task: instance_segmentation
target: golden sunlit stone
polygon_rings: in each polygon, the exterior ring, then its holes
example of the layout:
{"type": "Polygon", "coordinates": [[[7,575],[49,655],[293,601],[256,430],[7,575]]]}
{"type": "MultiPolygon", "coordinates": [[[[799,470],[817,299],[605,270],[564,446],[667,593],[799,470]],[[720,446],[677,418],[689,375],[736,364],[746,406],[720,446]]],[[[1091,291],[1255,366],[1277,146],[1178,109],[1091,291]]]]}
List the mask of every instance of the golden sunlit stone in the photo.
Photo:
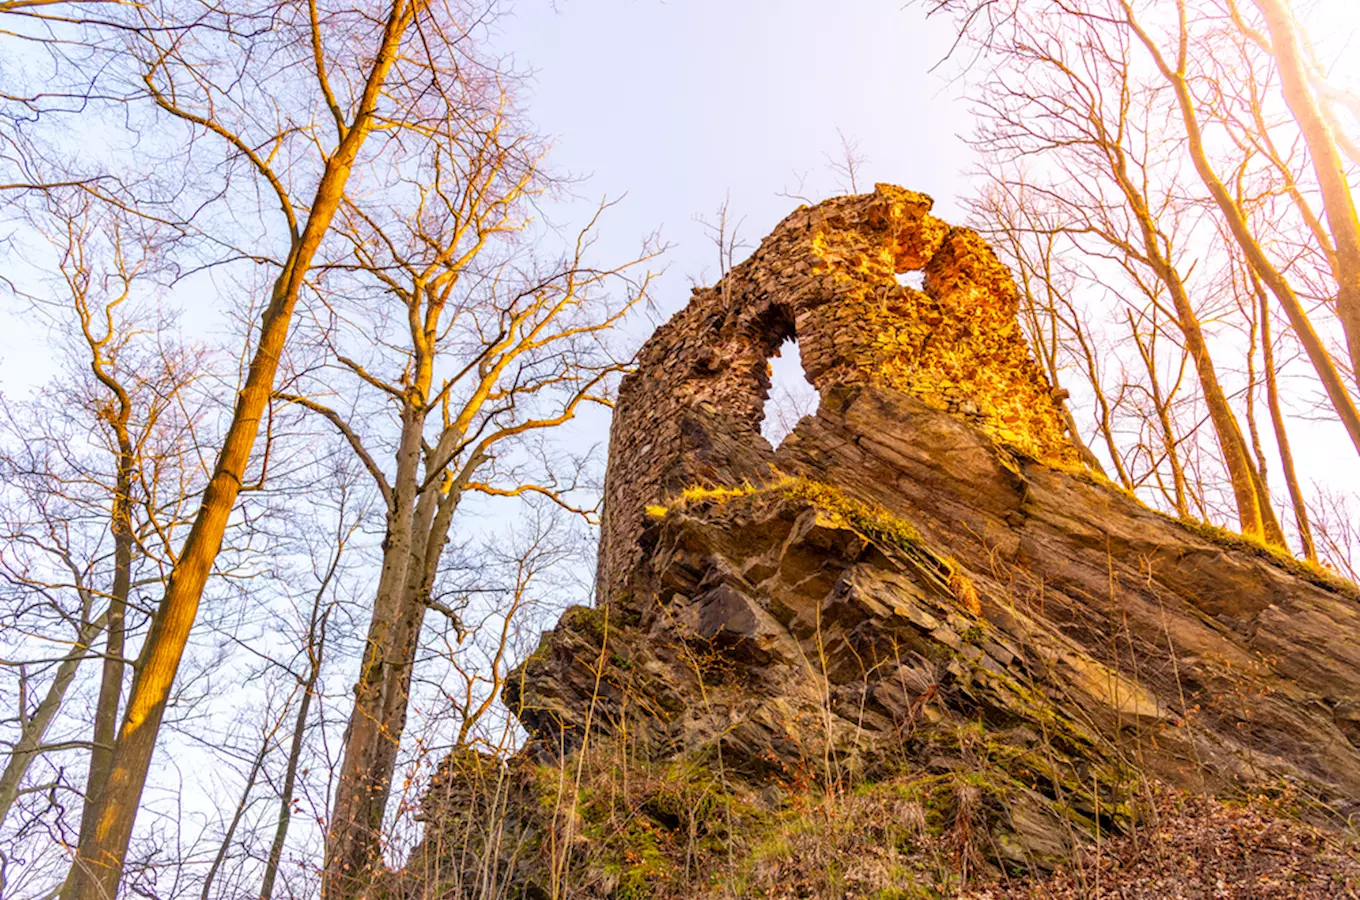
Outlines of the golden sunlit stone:
{"type": "Polygon", "coordinates": [[[688,305],[655,333],[639,355],[638,369],[622,385],[613,423],[600,572],[602,594],[615,590],[636,550],[634,539],[649,505],[664,503],[695,483],[735,485],[765,478],[768,460],[759,458],[759,427],[770,385],[767,360],[784,340],[797,338],[808,378],[824,398],[832,390],[855,386],[890,387],[964,419],[1010,449],[1057,468],[1081,467],[1048,381],[1032,359],[1017,320],[1017,292],[1009,273],[978,234],[932,217],[930,196],[881,183],[873,193],[837,198],[795,211],[776,227],[755,252],[714,287],[696,290],[688,305]],[[899,273],[922,272],[922,290],[899,284],[899,273]]]}

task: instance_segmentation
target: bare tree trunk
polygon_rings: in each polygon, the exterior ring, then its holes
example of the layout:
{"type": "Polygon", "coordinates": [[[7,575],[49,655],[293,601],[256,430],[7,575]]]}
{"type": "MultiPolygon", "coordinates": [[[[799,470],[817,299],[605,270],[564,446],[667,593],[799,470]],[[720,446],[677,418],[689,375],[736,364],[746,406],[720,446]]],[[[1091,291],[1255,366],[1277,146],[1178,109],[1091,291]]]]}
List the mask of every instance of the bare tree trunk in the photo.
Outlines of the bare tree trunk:
{"type": "MultiPolygon", "coordinates": [[[[419,543],[418,531],[421,438],[423,434],[425,391],[411,386],[402,416],[403,427],[383,549],[383,562],[346,738],[327,841],[323,897],[336,898],[353,896],[362,891],[376,867],[381,864],[380,838],[390,782],[390,768],[385,779],[382,760],[389,751],[394,757],[401,732],[394,733],[385,710],[391,701],[392,668],[402,666],[393,644],[405,630],[411,614],[407,584],[414,546],[419,543]]],[[[428,366],[420,366],[416,378],[428,374],[428,366]]]]}
{"type": "MultiPolygon", "coordinates": [[[[402,427],[385,542],[383,566],[347,736],[327,842],[323,896],[329,900],[360,896],[381,866],[381,833],[406,715],[416,648],[427,605],[426,560],[440,496],[439,483],[423,483],[439,473],[429,471],[460,441],[463,432],[456,424],[446,427],[435,447],[426,454],[423,475],[421,454],[428,410],[427,403],[434,372],[434,329],[426,327],[411,328],[414,360],[410,383],[405,387],[402,427]]],[[[414,310],[424,294],[419,288],[410,294],[414,310]]],[[[437,565],[442,536],[431,563],[437,565]]]]}
{"type": "Polygon", "coordinates": [[[1172,297],[1178,326],[1185,339],[1185,345],[1195,366],[1202,392],[1227,469],[1237,507],[1241,531],[1248,536],[1266,540],[1279,527],[1269,528],[1274,516],[1268,503],[1261,503],[1244,438],[1221,385],[1198,319],[1179,272],[1165,257],[1158,243],[1155,223],[1136,186],[1129,176],[1118,148],[1112,148],[1111,168],[1139,224],[1146,258],[1172,297]]]}
{"type": "MultiPolygon", "coordinates": [[[[1243,312],[1248,319],[1250,336],[1246,357],[1247,369],[1247,383],[1244,395],[1245,414],[1252,453],[1252,472],[1261,503],[1273,512],[1273,504],[1269,487],[1269,465],[1261,440],[1256,413],[1257,376],[1255,365],[1256,342],[1258,331],[1258,318],[1254,303],[1243,312]]],[[[1267,536],[1269,542],[1287,548],[1288,542],[1276,517],[1272,516],[1273,532],[1267,536]]]]}
{"type": "Polygon", "coordinates": [[[20,738],[13,746],[0,779],[0,822],[4,821],[18,794],[23,779],[32,763],[41,752],[44,735],[62,705],[67,691],[77,672],[79,666],[89,653],[90,645],[104,627],[107,620],[107,613],[96,620],[86,623],[79,631],[76,643],[59,664],[54,679],[31,717],[20,723],[20,738]]]}
{"type": "Polygon", "coordinates": [[[438,569],[439,560],[463,490],[462,483],[453,483],[445,494],[431,489],[421,498],[427,502],[419,521],[418,539],[413,544],[402,614],[392,640],[392,664],[386,669],[382,720],[385,730],[391,739],[381,745],[374,761],[374,780],[390,787],[394,774],[399,741],[404,730],[419,639],[438,569]]]}
{"type": "MultiPolygon", "coordinates": [[[[352,823],[343,833],[332,826],[330,857],[338,877],[329,885],[330,897],[358,896],[381,863],[380,835],[406,718],[417,647],[440,557],[463,486],[454,482],[445,493],[431,486],[419,493],[412,518],[398,523],[406,535],[400,543],[405,549],[404,579],[393,618],[381,622],[376,611],[370,627],[369,646],[374,655],[374,665],[365,668],[351,720],[351,728],[335,806],[335,820],[352,823]]],[[[457,441],[447,432],[429,459],[437,459],[443,447],[457,441]]],[[[411,472],[405,493],[414,494],[419,484],[418,472],[411,472]]],[[[422,423],[413,419],[413,434],[420,435],[422,423]]],[[[400,548],[395,540],[389,552],[395,554],[400,548]]]]}
{"type": "MultiPolygon", "coordinates": [[[[1254,463],[1252,468],[1261,502],[1273,509],[1268,477],[1268,461],[1262,445],[1255,410],[1257,379],[1255,368],[1255,345],[1258,323],[1255,313],[1248,313],[1251,334],[1247,355],[1247,375],[1248,379],[1245,395],[1245,411],[1254,459],[1254,463]]],[[[1281,527],[1278,523],[1274,526],[1276,532],[1269,541],[1283,547],[1289,546],[1281,527]]]]}
{"type": "Polygon", "coordinates": [[[1205,402],[1223,454],[1237,506],[1241,531],[1248,536],[1277,541],[1278,525],[1267,501],[1259,495],[1257,483],[1244,437],[1220,383],[1198,320],[1178,275],[1171,273],[1167,279],[1175,305],[1179,327],[1186,339],[1186,347],[1196,368],[1205,402]]]}
{"type": "Polygon", "coordinates": [[[1111,408],[1103,386],[1101,385],[1094,352],[1084,332],[1078,325],[1073,332],[1082,351],[1087,378],[1092,387],[1096,402],[1099,428],[1120,483],[1127,490],[1132,491],[1135,486],[1120,455],[1113,429],[1111,408]]]}
{"type": "Polygon", "coordinates": [[[298,770],[303,750],[312,700],[321,670],[329,611],[322,613],[320,609],[324,596],[338,569],[345,544],[343,521],[337,531],[336,551],[315,595],[307,636],[308,673],[301,686],[302,694],[293,732],[280,798],[278,820],[268,856],[260,890],[260,900],[271,900],[291,819],[292,806],[298,770]]]}
{"type": "MultiPolygon", "coordinates": [[[[458,361],[456,372],[433,391],[433,379],[441,351],[459,352],[441,339],[449,323],[441,319],[458,278],[493,235],[512,229],[510,210],[525,196],[533,166],[520,171],[507,161],[507,147],[490,152],[479,141],[463,146],[455,133],[449,143],[468,152],[472,173],[457,191],[458,175],[440,192],[447,230],[437,234],[440,217],[426,210],[414,227],[431,229],[425,249],[431,257],[379,261],[364,256],[366,239],[352,234],[357,251],[402,302],[410,344],[403,347],[400,382],[387,384],[346,360],[340,360],[364,380],[401,401],[401,427],[392,483],[364,447],[359,434],[334,411],[300,396],[292,399],[326,416],[341,431],[362,460],[388,504],[382,574],[374,604],[328,830],[322,896],[327,900],[365,896],[382,866],[382,830],[404,728],[421,631],[454,512],[475,471],[489,458],[487,448],[496,442],[570,421],[581,402],[598,402],[593,392],[617,366],[613,359],[598,368],[564,361],[565,371],[523,382],[504,383],[518,360],[538,355],[555,342],[611,328],[642,294],[633,295],[619,309],[585,325],[565,321],[584,299],[577,291],[600,280],[600,271],[583,269],[579,253],[589,244],[581,240],[569,268],[525,292],[508,308],[489,307],[489,325],[478,325],[476,351],[458,361]],[[561,407],[545,417],[498,419],[515,411],[514,398],[570,385],[561,407]],[[396,288],[389,271],[402,271],[410,281],[396,288]]],[[[552,496],[552,487],[523,486],[552,496]]],[[[495,494],[493,487],[477,485],[476,489],[495,494]]]]}
{"type": "Polygon", "coordinates": [[[1305,556],[1308,560],[1316,562],[1318,558],[1307,511],[1307,507],[1299,482],[1281,408],[1273,352],[1270,318],[1267,296],[1253,273],[1252,282],[1256,297],[1259,301],[1264,375],[1267,391],[1267,400],[1282,466],[1305,556]]]}
{"type": "Polygon", "coordinates": [[[267,860],[260,893],[260,900],[271,900],[291,818],[291,810],[300,760],[305,740],[306,726],[311,704],[321,667],[320,644],[316,652],[311,654],[312,658],[308,676],[304,686],[291,743],[280,800],[278,821],[267,860]]]}
{"type": "Polygon", "coordinates": [[[115,895],[165,709],[201,599],[242,484],[263,416],[273,394],[274,380],[295,306],[309,268],[339,206],[357,154],[374,126],[374,112],[401,40],[414,13],[413,4],[398,0],[392,6],[353,121],[325,165],[305,226],[293,244],[262,317],[259,341],[214,469],[188,537],[175,564],[146,641],[112,759],[107,786],[94,811],[95,824],[87,840],[81,841],[62,900],[111,900],[115,895]]]}
{"type": "Polygon", "coordinates": [[[1154,332],[1150,337],[1151,347],[1145,345],[1131,312],[1125,311],[1130,331],[1149,377],[1150,392],[1162,439],[1164,451],[1172,473],[1174,495],[1173,502],[1178,516],[1189,519],[1190,515],[1187,499],[1186,482],[1178,448],[1178,442],[1170,415],[1170,399],[1164,396],[1156,365],[1155,352],[1156,324],[1154,319],[1154,332]]]}
{"type": "MultiPolygon", "coordinates": [[[[100,687],[95,714],[92,743],[80,831],[81,845],[93,838],[91,832],[97,819],[96,810],[105,790],[112,763],[124,677],[125,629],[126,605],[130,592],[133,540],[131,517],[131,498],[133,457],[131,444],[126,428],[126,413],[117,429],[120,451],[112,520],[115,565],[108,610],[108,623],[100,687]]],[[[122,393],[125,412],[131,412],[128,398],[122,393]]]]}
{"type": "Polygon", "coordinates": [[[231,842],[249,804],[249,798],[267,757],[274,735],[282,721],[281,716],[273,727],[263,734],[260,747],[254,758],[241,795],[230,822],[208,871],[205,876],[200,895],[201,900],[209,900],[213,883],[229,853],[231,842]]]}
{"type": "MultiPolygon", "coordinates": [[[[1025,314],[1030,323],[1033,334],[1031,341],[1039,353],[1041,363],[1048,375],[1050,386],[1065,427],[1084,464],[1107,479],[1108,473],[1083,436],[1067,401],[1071,393],[1062,386],[1059,375],[1058,357],[1057,312],[1052,297],[1053,291],[1049,267],[1052,248],[1050,244],[1043,253],[1044,273],[1041,277],[1051,298],[1044,308],[1048,326],[1046,335],[1030,285],[1030,276],[1025,265],[1020,266],[1022,279],[1025,314]]],[[[1012,239],[1012,250],[1018,261],[1023,250],[1019,240],[1012,239]]]]}
{"type": "MultiPolygon", "coordinates": [[[[1136,223],[1141,251],[1117,237],[1111,241],[1130,259],[1137,259],[1156,275],[1172,298],[1175,318],[1195,368],[1233,492],[1241,531],[1246,535],[1273,542],[1281,531],[1269,503],[1262,502],[1245,440],[1221,384],[1198,318],[1183,279],[1162,243],[1164,237],[1149,207],[1143,188],[1130,172],[1122,136],[1126,123],[1123,118],[1113,123],[1107,122],[1096,107],[1092,106],[1081,113],[1092,129],[1091,143],[1099,149],[1136,223]]],[[[1127,11],[1132,26],[1132,10],[1127,11]]],[[[1120,76],[1128,80],[1126,70],[1120,76]]],[[[1127,10],[1127,0],[1121,0],[1127,10]]]]}
{"type": "Polygon", "coordinates": [[[1268,461],[1261,441],[1256,412],[1256,398],[1258,378],[1255,366],[1256,342],[1259,324],[1257,314],[1250,315],[1250,333],[1247,357],[1247,385],[1244,395],[1245,412],[1252,449],[1254,454],[1259,485],[1264,496],[1269,496],[1268,477],[1268,461]]]}
{"type": "Polygon", "coordinates": [[[1337,311],[1343,326],[1351,359],[1353,375],[1360,380],[1360,222],[1335,137],[1310,88],[1295,22],[1287,0],[1253,0],[1266,21],[1285,99],[1308,147],[1324,203],[1324,210],[1336,249],[1338,293],[1336,301],[1337,311]]]}

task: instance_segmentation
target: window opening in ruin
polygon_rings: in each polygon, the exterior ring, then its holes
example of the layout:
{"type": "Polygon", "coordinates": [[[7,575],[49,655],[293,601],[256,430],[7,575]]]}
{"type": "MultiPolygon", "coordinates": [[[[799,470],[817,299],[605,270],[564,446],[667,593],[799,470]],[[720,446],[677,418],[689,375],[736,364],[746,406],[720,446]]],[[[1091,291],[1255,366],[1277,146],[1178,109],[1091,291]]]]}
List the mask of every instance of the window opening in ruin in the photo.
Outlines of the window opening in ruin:
{"type": "Polygon", "coordinates": [[[896,274],[897,281],[901,286],[912,288],[918,291],[924,291],[924,270],[910,270],[896,274]]]}
{"type": "Polygon", "coordinates": [[[816,389],[806,378],[797,341],[790,337],[782,343],[770,361],[771,373],[771,387],[765,403],[761,429],[762,435],[776,448],[801,419],[816,412],[820,400],[816,389]]]}

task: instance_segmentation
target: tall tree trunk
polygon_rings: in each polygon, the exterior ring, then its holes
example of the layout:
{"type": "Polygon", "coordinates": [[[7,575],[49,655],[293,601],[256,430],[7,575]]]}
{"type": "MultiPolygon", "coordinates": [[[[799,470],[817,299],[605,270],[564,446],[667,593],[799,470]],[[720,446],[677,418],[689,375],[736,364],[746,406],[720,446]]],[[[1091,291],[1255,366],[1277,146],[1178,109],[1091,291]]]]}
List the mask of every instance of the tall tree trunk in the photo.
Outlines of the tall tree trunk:
{"type": "Polygon", "coordinates": [[[1261,440],[1256,412],[1257,376],[1255,365],[1256,342],[1258,330],[1258,315],[1253,312],[1250,316],[1250,334],[1247,358],[1247,385],[1244,395],[1245,414],[1248,426],[1248,432],[1255,459],[1258,482],[1264,495],[1269,496],[1268,478],[1269,474],[1268,461],[1261,440]]]}
{"type": "Polygon", "coordinates": [[[1322,196],[1326,218],[1336,248],[1338,292],[1336,303],[1346,338],[1355,378],[1360,379],[1360,222],[1336,139],[1310,87],[1295,20],[1287,0],[1253,0],[1266,21],[1285,99],[1307,145],[1322,196]]]}
{"type": "Polygon", "coordinates": [[[111,429],[116,447],[114,490],[111,507],[110,528],[114,543],[114,572],[109,594],[107,635],[96,710],[81,822],[80,843],[90,839],[96,816],[96,809],[108,779],[116,736],[124,677],[125,613],[130,591],[134,544],[132,516],[132,492],[138,459],[129,427],[133,408],[132,398],[121,380],[114,360],[107,355],[107,346],[113,335],[111,322],[107,335],[99,337],[92,328],[92,317],[83,292],[78,292],[75,301],[83,332],[91,351],[90,367],[97,380],[112,394],[115,403],[103,417],[111,429]]]}
{"type": "Polygon", "coordinates": [[[290,747],[283,785],[279,800],[280,805],[278,819],[266,864],[260,892],[260,900],[271,900],[291,819],[291,810],[299,765],[303,749],[309,712],[320,670],[320,653],[313,655],[308,676],[305,682],[290,747]]]}
{"type": "MultiPolygon", "coordinates": [[[[407,716],[416,652],[441,554],[464,485],[454,481],[445,492],[430,484],[420,494],[402,546],[406,546],[405,578],[395,616],[380,622],[376,613],[370,626],[369,645],[374,664],[366,666],[356,699],[336,803],[328,853],[328,871],[332,872],[322,890],[332,900],[362,896],[381,865],[380,835],[407,716]],[[343,832],[334,826],[337,820],[351,824],[343,832]]],[[[441,458],[445,446],[451,444],[447,431],[427,461],[441,458]]],[[[395,542],[389,552],[398,552],[395,542]]],[[[409,479],[413,490],[417,480],[409,479]]]]}
{"type": "Polygon", "coordinates": [[[109,601],[107,630],[100,686],[94,720],[93,736],[80,831],[80,846],[91,840],[98,806],[109,777],[117,731],[119,709],[124,678],[125,628],[126,606],[130,591],[133,544],[131,517],[131,498],[133,455],[124,420],[119,431],[120,454],[112,521],[115,566],[109,601]]]}
{"type": "Polygon", "coordinates": [[[263,734],[260,748],[253,761],[240,798],[230,822],[203,882],[199,900],[209,900],[214,881],[228,855],[232,841],[249,805],[249,799],[259,775],[264,766],[273,737],[282,721],[282,716],[273,727],[263,734]]]}
{"type": "Polygon", "coordinates": [[[374,111],[414,11],[404,0],[393,3],[353,122],[326,163],[304,229],[294,242],[261,319],[260,337],[212,475],[189,534],[173,569],[144,646],[141,666],[135,675],[104,791],[94,810],[95,825],[78,849],[62,900],[111,900],[116,896],[129,843],[165,710],[200,601],[242,484],[262,419],[273,394],[274,381],[298,296],[313,260],[339,206],[359,150],[374,127],[374,111]]]}
{"type": "Polygon", "coordinates": [[[447,494],[431,488],[422,498],[424,507],[418,521],[419,531],[413,544],[402,614],[394,631],[391,646],[392,665],[385,670],[384,701],[381,715],[388,740],[381,745],[375,755],[373,777],[390,791],[400,741],[406,721],[417,649],[425,615],[428,609],[440,558],[462,489],[454,485],[447,494]]]}
{"type": "Polygon", "coordinates": [[[1198,321],[1178,276],[1173,279],[1176,286],[1173,292],[1180,328],[1186,339],[1186,344],[1196,368],[1207,408],[1216,433],[1229,475],[1238,510],[1241,532],[1249,537],[1278,542],[1279,527],[1267,498],[1261,496],[1246,444],[1235,415],[1220,384],[1198,321]]]}
{"type": "Polygon", "coordinates": [[[1076,327],[1073,332],[1083,353],[1087,379],[1092,388],[1096,403],[1099,428],[1119,480],[1120,485],[1130,491],[1134,491],[1134,483],[1125,466],[1120,454],[1113,430],[1112,413],[1108,399],[1100,382],[1095,356],[1082,328],[1076,327]]]}
{"type": "Polygon", "coordinates": [[[1260,308],[1260,314],[1264,375],[1267,391],[1267,402],[1295,518],[1306,559],[1317,562],[1317,553],[1312,534],[1305,501],[1298,479],[1281,407],[1277,383],[1277,374],[1274,362],[1268,298],[1253,274],[1252,283],[1260,308]]]}
{"type": "MultiPolygon", "coordinates": [[[[1257,380],[1254,366],[1256,329],[1256,318],[1253,314],[1251,341],[1247,355],[1248,380],[1245,396],[1245,410],[1254,460],[1252,464],[1252,472],[1262,505],[1274,512],[1268,480],[1268,462],[1261,443],[1259,430],[1255,413],[1255,401],[1257,380]]],[[[1277,517],[1273,515],[1267,520],[1267,542],[1287,549],[1288,543],[1277,517]]]]}
{"type": "Polygon", "coordinates": [[[321,670],[329,611],[321,614],[320,609],[325,593],[338,569],[345,542],[342,528],[338,528],[336,551],[315,595],[307,637],[308,673],[301,686],[302,694],[292,736],[282,789],[280,793],[278,818],[261,885],[260,900],[271,900],[290,823],[297,776],[304,745],[311,704],[321,670]]]}
{"type": "Polygon", "coordinates": [[[1259,495],[1245,440],[1220,383],[1197,316],[1179,272],[1163,252],[1152,215],[1128,172],[1121,147],[1107,144],[1111,169],[1139,225],[1145,257],[1171,296],[1178,325],[1195,368],[1229,477],[1243,534],[1264,540],[1279,527],[1277,522],[1271,529],[1268,524],[1275,519],[1268,502],[1263,503],[1259,495]]]}
{"type": "Polygon", "coordinates": [[[383,547],[383,562],[347,732],[327,838],[322,896],[334,899],[361,895],[381,863],[380,837],[391,778],[383,779],[381,760],[387,745],[397,743],[384,712],[392,682],[390,670],[401,663],[394,653],[394,643],[410,615],[406,586],[414,547],[422,541],[418,527],[420,504],[420,455],[424,423],[424,390],[410,390],[402,414],[402,430],[383,547]]]}
{"type": "MultiPolygon", "coordinates": [[[[1248,315],[1251,326],[1247,360],[1247,384],[1244,396],[1245,413],[1253,456],[1252,471],[1262,505],[1274,512],[1268,480],[1269,470],[1268,461],[1262,446],[1256,415],[1256,402],[1257,378],[1255,368],[1255,345],[1257,334],[1257,317],[1254,313],[1255,303],[1250,308],[1254,311],[1248,315]]],[[[1277,517],[1273,515],[1267,521],[1268,528],[1267,542],[1286,548],[1288,543],[1277,517]]]]}
{"type": "MultiPolygon", "coordinates": [[[[1187,500],[1186,481],[1178,449],[1178,444],[1169,410],[1170,402],[1163,394],[1155,360],[1155,330],[1150,341],[1152,347],[1145,346],[1131,312],[1126,311],[1126,319],[1149,377],[1152,397],[1165,452],[1173,477],[1174,505],[1179,517],[1187,520],[1190,516],[1187,500]]],[[[1154,319],[1153,329],[1157,327],[1154,319]]]]}

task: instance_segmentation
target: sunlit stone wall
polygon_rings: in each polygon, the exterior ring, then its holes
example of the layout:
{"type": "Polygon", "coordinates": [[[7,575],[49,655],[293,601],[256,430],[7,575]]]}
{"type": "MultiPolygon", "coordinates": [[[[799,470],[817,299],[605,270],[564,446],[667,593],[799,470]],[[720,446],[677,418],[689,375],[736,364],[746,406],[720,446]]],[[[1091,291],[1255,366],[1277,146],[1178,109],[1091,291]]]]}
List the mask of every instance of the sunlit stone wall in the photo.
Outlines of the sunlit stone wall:
{"type": "Polygon", "coordinates": [[[639,552],[645,506],[659,504],[691,484],[732,484],[766,477],[773,452],[758,430],[770,385],[768,359],[786,338],[797,338],[808,378],[824,397],[834,388],[871,383],[912,393],[931,405],[970,420],[1008,448],[1057,467],[1079,467],[1077,451],[1065,433],[1052,389],[1032,358],[1017,321],[1017,292],[1009,273],[978,234],[932,217],[930,197],[890,185],[878,185],[873,193],[837,198],[795,211],[775,228],[752,255],[712,288],[696,289],[688,305],[654,333],[639,354],[637,370],[623,380],[612,426],[599,571],[600,599],[621,588],[639,552]],[[923,271],[923,291],[900,284],[896,275],[907,271],[923,271]]]}

